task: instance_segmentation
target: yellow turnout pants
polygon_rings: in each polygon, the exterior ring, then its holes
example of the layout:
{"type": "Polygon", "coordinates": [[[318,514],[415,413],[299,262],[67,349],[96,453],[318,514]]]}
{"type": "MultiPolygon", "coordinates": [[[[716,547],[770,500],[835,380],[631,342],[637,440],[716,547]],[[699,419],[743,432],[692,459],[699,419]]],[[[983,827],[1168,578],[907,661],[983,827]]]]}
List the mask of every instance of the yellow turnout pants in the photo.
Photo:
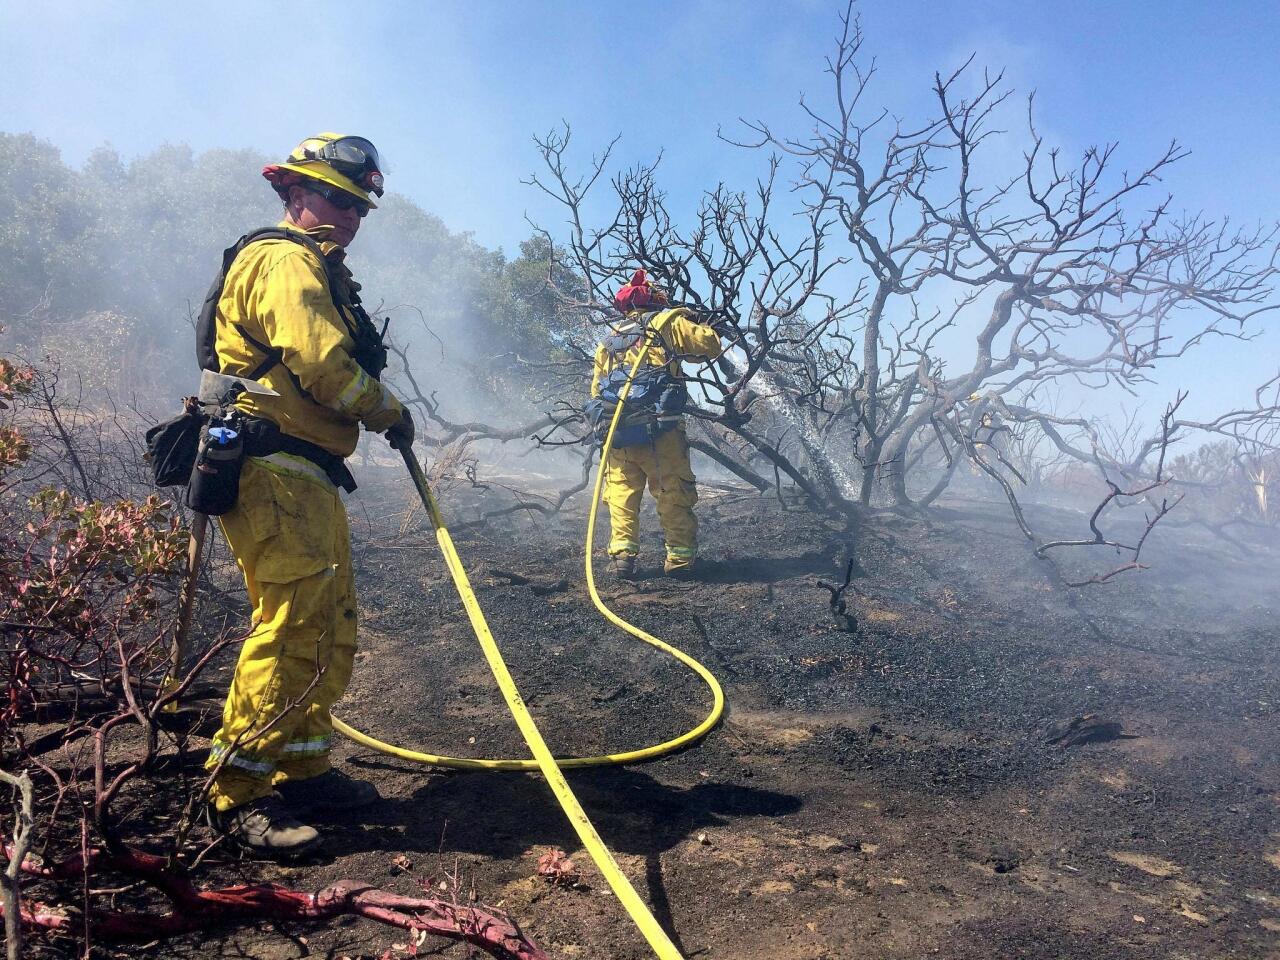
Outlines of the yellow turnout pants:
{"type": "Polygon", "coordinates": [[[210,800],[222,812],[271,793],[273,782],[318,776],[328,770],[332,729],[329,708],[344,692],[350,678],[356,646],[356,607],[347,516],[336,489],[317,466],[299,457],[277,454],[245,460],[238,504],[219,521],[244,576],[253,613],[251,631],[243,644],[219,729],[206,768],[225,763],[213,782],[210,800]]]}
{"type": "Polygon", "coordinates": [[[611,450],[605,465],[604,499],[608,505],[611,525],[610,555],[635,554],[639,551],[639,511],[646,483],[656,499],[657,512],[664,532],[668,564],[674,567],[691,565],[697,551],[697,521],[693,511],[697,498],[695,479],[691,468],[687,438],[683,427],[658,436],[652,444],[611,450]]]}

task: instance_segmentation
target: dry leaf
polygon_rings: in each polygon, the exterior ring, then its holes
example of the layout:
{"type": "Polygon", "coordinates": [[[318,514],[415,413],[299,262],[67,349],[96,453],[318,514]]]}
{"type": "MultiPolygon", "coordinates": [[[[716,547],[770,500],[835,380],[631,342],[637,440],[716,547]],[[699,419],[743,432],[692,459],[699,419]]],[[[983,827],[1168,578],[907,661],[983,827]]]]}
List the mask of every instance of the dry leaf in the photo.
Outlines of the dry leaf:
{"type": "Polygon", "coordinates": [[[540,857],[537,864],[537,874],[557,884],[562,883],[572,884],[578,881],[579,877],[575,864],[560,848],[553,848],[540,857]]]}

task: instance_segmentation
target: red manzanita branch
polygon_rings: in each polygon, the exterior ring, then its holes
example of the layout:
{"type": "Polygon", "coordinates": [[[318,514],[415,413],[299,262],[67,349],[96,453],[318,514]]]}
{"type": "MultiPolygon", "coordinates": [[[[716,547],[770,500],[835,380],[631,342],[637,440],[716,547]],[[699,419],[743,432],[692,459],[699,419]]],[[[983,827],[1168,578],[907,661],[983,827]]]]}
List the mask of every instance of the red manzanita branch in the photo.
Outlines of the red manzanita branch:
{"type": "MultiPolygon", "coordinates": [[[[66,880],[108,870],[141,880],[167,896],[175,909],[163,914],[91,911],[88,920],[90,935],[101,942],[145,941],[199,931],[226,921],[261,918],[288,921],[318,921],[344,915],[357,915],[390,926],[467,942],[501,960],[550,960],[547,954],[507,916],[480,906],[462,906],[431,897],[409,897],[390,893],[357,881],[342,880],[311,893],[269,883],[240,885],[201,891],[192,884],[185,870],[164,858],[126,847],[117,852],[96,848],[48,867],[26,860],[22,872],[45,879],[66,880]]],[[[24,902],[23,923],[47,933],[73,935],[78,932],[76,919],[68,912],[34,901],[24,902]]]]}

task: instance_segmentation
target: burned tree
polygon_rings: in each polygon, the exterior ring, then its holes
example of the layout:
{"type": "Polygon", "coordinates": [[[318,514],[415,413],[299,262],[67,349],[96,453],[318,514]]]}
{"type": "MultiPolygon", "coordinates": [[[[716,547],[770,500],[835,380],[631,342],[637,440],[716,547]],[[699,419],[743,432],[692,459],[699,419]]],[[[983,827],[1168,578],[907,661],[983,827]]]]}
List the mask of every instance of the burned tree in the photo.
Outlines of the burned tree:
{"type": "Polygon", "coordinates": [[[813,210],[802,237],[782,238],[770,225],[780,162],[774,159],[752,195],[733,192],[722,185],[704,195],[693,229],[685,233],[672,222],[656,174],[657,163],[622,172],[611,179],[620,206],[610,223],[596,230],[585,226],[582,204],[607,167],[613,145],[594,161],[588,176],[576,180],[568,169],[566,154],[571,138],[568,128],[536,141],[550,175],[536,175],[529,181],[567,207],[571,232],[563,253],[587,295],[584,299],[561,295],[564,306],[589,318],[571,344],[572,362],[560,368],[566,389],[580,386],[589,373],[597,326],[608,321],[611,290],[631,266],[641,265],[679,301],[726,322],[733,349],[717,365],[699,368],[691,378],[692,405],[685,412],[704,427],[691,433],[691,444],[758,487],[765,485],[756,467],[778,471],[819,504],[847,503],[850,491],[841,485],[843,468],[820,454],[824,435],[815,422],[825,387],[842,370],[841,326],[851,321],[862,298],[861,286],[842,298],[823,292],[824,280],[847,260],[828,253],[829,216],[813,210]],[[787,452],[787,444],[802,446],[801,458],[787,452]]]}
{"type": "Polygon", "coordinates": [[[1152,492],[1172,479],[1161,471],[1168,446],[1194,434],[1239,432],[1276,423],[1277,406],[1264,400],[1206,423],[1167,416],[1135,452],[1108,448],[1106,418],[1057,416],[1054,401],[1061,386],[1083,387],[1102,399],[1152,384],[1154,369],[1213,340],[1248,340],[1256,317],[1274,308],[1277,230],[1242,230],[1199,216],[1174,216],[1171,198],[1155,193],[1164,171],[1187,154],[1176,141],[1134,174],[1117,171],[1117,145],[1088,148],[1074,164],[1035,130],[1033,97],[1026,100],[1024,137],[1016,138],[999,125],[1018,112],[1001,74],[978,73],[971,58],[952,73],[934,75],[932,116],[911,124],[869,107],[876,65],[862,56],[863,34],[850,6],[826,69],[832,92],[826,107],[800,100],[809,133],[790,137],[754,121],[725,143],[770,152],[767,172],[750,195],[719,185],[705,192],[693,223],[677,225],[658,181],[658,161],[606,177],[613,144],[579,176],[570,169],[568,128],[536,140],[547,169],[529,181],[567,211],[562,260],[582,279],[587,296],[562,296],[563,304],[584,317],[578,367],[585,367],[593,327],[606,319],[608,294],[632,266],[642,266],[672,290],[674,300],[729,321],[731,346],[720,364],[697,375],[695,445],[755,483],[768,473],[787,478],[818,508],[836,513],[881,502],[903,510],[928,507],[950,486],[961,463],[982,471],[1013,497],[1026,478],[998,447],[1084,464],[1111,490],[1152,492]],[[586,201],[607,182],[612,190],[612,215],[592,226],[586,201]],[[996,141],[1023,147],[1021,161],[1004,172],[987,157],[996,141]],[[797,203],[782,211],[778,197],[784,178],[797,203]]]}

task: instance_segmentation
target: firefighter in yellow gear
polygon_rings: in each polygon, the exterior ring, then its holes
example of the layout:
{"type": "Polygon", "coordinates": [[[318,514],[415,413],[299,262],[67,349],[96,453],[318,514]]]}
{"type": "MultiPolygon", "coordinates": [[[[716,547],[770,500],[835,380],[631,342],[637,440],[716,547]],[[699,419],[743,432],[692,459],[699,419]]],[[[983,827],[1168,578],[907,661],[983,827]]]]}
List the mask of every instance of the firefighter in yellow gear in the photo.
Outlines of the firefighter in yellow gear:
{"type": "Polygon", "coordinates": [[[245,244],[226,269],[216,314],[216,360],[221,373],[260,380],[280,396],[245,394],[236,402],[253,423],[263,424],[279,442],[261,449],[248,448],[236,507],[219,519],[244,578],[252,608],[252,629],[244,642],[207,767],[216,771],[209,798],[218,824],[243,845],[265,856],[291,857],[313,847],[320,833],[301,819],[309,812],[357,807],[379,799],[374,786],[331,769],[329,756],[332,728],[329,710],[348,685],[356,649],[356,603],[347,519],[337,483],[355,489],[342,460],[354,452],[361,429],[387,433],[394,443],[413,442],[413,423],[403,405],[378,378],[385,360],[380,337],[359,302],[358,288],[342,258],[373,203],[369,192],[382,196],[381,162],[372,144],[361,138],[326,134],[302,142],[285,163],[269,165],[263,172],[285,204],[285,217],[273,235],[245,244]]]}
{"type": "MultiPolygon", "coordinates": [[[[610,514],[611,536],[608,549],[614,573],[623,578],[634,577],[639,548],[639,512],[646,484],[654,498],[666,545],[665,574],[679,578],[692,576],[698,545],[698,523],[693,509],[698,499],[685,428],[682,423],[655,436],[650,442],[612,449],[603,467],[605,474],[604,498],[610,514]]],[[[646,352],[641,368],[667,366],[674,379],[683,380],[683,359],[715,360],[723,352],[719,336],[711,326],[698,322],[695,313],[684,307],[670,308],[665,291],[648,279],[644,270],[637,270],[629,283],[619,290],[614,301],[624,316],[612,329],[612,336],[596,347],[591,395],[599,398],[603,381],[616,369],[630,370],[640,351],[646,352]]]]}

